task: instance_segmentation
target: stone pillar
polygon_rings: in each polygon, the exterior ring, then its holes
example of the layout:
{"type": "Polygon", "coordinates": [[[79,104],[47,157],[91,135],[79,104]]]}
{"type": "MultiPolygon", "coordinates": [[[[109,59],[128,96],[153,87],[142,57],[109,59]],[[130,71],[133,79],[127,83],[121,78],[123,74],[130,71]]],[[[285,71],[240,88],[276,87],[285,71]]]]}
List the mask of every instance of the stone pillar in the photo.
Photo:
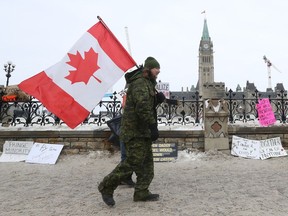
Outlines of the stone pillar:
{"type": "Polygon", "coordinates": [[[229,116],[227,103],[223,99],[219,100],[216,100],[210,99],[206,101],[204,115],[204,125],[205,129],[204,134],[204,149],[205,151],[212,150],[229,150],[228,124],[228,116],[229,116]]]}

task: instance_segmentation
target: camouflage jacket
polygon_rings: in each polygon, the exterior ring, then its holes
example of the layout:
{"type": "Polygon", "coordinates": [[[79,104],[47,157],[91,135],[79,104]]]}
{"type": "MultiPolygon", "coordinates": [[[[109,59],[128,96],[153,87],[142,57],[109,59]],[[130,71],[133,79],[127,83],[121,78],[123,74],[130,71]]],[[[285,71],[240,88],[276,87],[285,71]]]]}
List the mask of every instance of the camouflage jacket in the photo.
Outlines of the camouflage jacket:
{"type": "Polygon", "coordinates": [[[143,77],[143,73],[141,69],[135,73],[129,73],[125,75],[126,81],[129,86],[127,91],[127,95],[126,102],[121,122],[121,128],[120,139],[125,142],[130,140],[135,137],[151,137],[151,133],[149,129],[149,125],[155,123],[157,116],[156,109],[155,84],[157,83],[152,81],[147,78],[143,77]]]}

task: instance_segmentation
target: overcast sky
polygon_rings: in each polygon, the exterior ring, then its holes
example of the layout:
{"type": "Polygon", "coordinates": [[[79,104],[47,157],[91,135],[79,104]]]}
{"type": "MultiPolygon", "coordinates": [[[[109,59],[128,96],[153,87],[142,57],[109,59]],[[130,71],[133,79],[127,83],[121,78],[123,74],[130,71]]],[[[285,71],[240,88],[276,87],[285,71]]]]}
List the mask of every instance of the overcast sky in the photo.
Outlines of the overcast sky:
{"type": "MultiPolygon", "coordinates": [[[[17,65],[8,84],[17,84],[51,66],[61,60],[79,38],[93,25],[98,22],[97,15],[101,17],[123,46],[128,49],[127,37],[125,27],[127,27],[132,56],[138,64],[142,64],[147,56],[153,56],[160,62],[161,70],[158,80],[169,82],[171,91],[180,91],[183,86],[185,90],[198,82],[198,49],[202,34],[204,20],[206,16],[210,36],[214,45],[215,82],[225,82],[227,88],[234,90],[239,83],[242,88],[246,85],[246,81],[254,82],[259,91],[265,90],[268,85],[267,65],[263,61],[263,54],[283,73],[279,72],[272,67],[272,87],[282,82],[288,90],[288,23],[288,0],[200,0],[147,0],[143,1],[137,0],[19,0],[0,0],[0,26],[1,30],[0,39],[0,68],[9,60],[17,65]],[[200,13],[205,10],[205,14],[200,13]]],[[[119,91],[125,86],[123,77],[115,86],[113,90],[119,91]]],[[[1,68],[0,79],[0,84],[5,85],[6,81],[5,71],[1,68]]]]}

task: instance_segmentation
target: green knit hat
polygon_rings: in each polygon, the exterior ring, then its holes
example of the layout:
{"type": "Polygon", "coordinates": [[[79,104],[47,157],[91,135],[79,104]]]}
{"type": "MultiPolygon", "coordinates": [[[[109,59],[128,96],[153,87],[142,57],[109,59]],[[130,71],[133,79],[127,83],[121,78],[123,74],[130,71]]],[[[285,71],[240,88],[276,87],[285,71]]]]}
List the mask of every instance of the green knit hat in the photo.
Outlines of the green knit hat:
{"type": "Polygon", "coordinates": [[[156,68],[160,68],[160,64],[159,63],[156,59],[152,57],[148,57],[145,61],[144,66],[145,67],[149,69],[156,68]]]}

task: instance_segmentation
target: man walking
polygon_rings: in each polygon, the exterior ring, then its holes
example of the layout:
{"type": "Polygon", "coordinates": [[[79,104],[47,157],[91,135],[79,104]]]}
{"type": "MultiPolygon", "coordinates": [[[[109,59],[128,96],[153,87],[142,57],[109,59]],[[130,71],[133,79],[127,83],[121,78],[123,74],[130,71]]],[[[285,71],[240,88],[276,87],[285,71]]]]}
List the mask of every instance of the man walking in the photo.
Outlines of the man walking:
{"type": "Polygon", "coordinates": [[[145,61],[144,66],[141,70],[137,70],[133,73],[127,73],[125,76],[126,81],[129,85],[126,102],[121,122],[121,127],[120,140],[124,142],[127,156],[125,160],[120,162],[110,174],[105,177],[98,187],[104,202],[109,206],[114,206],[115,202],[113,196],[114,191],[123,180],[128,178],[134,171],[138,179],[137,180],[134,189],[134,194],[133,199],[135,202],[140,201],[155,201],[159,200],[159,194],[154,194],[150,192],[148,188],[154,177],[154,166],[152,148],[152,142],[158,139],[157,117],[157,110],[156,112],[157,100],[155,87],[157,77],[160,72],[160,65],[156,59],[152,57],[148,57],[145,61]]]}

